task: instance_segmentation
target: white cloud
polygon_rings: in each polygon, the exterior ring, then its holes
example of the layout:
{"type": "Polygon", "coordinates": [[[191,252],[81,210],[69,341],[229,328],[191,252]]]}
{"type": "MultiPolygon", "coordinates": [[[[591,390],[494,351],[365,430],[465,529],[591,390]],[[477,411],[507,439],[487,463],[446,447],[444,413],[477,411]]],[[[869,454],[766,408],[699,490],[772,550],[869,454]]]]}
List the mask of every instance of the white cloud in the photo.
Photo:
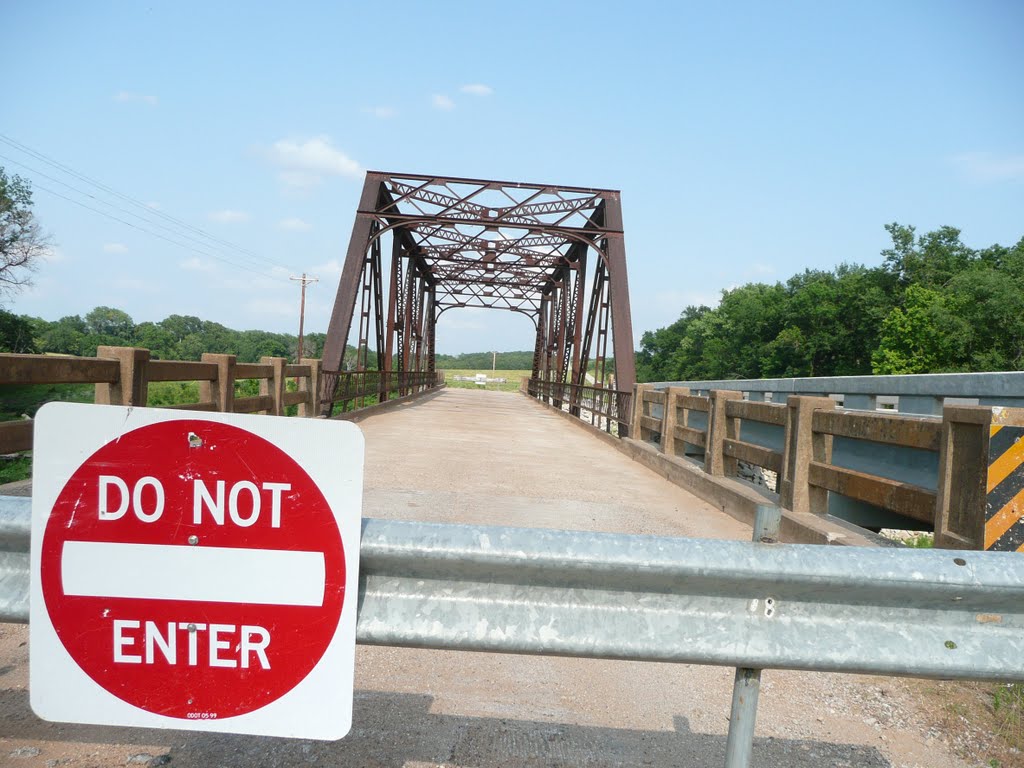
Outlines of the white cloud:
{"type": "Polygon", "coordinates": [[[302,219],[295,217],[291,217],[280,220],[278,223],[278,228],[289,231],[307,231],[312,228],[310,224],[302,219]]]}
{"type": "Polygon", "coordinates": [[[489,96],[493,94],[493,88],[484,84],[467,84],[460,87],[460,91],[467,94],[478,96],[489,96]]]}
{"type": "Polygon", "coordinates": [[[395,117],[398,113],[395,108],[388,106],[375,106],[373,107],[367,107],[362,110],[363,113],[371,115],[379,119],[389,119],[395,117]]]}
{"type": "Polygon", "coordinates": [[[202,260],[198,257],[193,257],[179,263],[179,266],[183,269],[191,271],[208,272],[212,272],[215,268],[213,264],[202,260]]]}
{"type": "Polygon", "coordinates": [[[1001,154],[986,152],[967,152],[953,157],[951,162],[971,181],[981,183],[1024,180],[1024,154],[1001,154]]]}
{"type": "Polygon", "coordinates": [[[454,109],[455,105],[454,101],[446,95],[442,94],[434,94],[432,97],[432,104],[437,109],[447,111],[454,109]]]}
{"type": "Polygon", "coordinates": [[[208,218],[212,221],[223,223],[241,223],[246,222],[250,219],[250,215],[246,212],[242,211],[227,209],[215,211],[208,214],[208,218]]]}
{"type": "Polygon", "coordinates": [[[102,246],[102,250],[106,253],[111,254],[126,254],[130,251],[127,246],[121,243],[112,242],[114,243],[106,243],[102,246]]]}
{"type": "Polygon", "coordinates": [[[126,91],[121,91],[113,96],[115,101],[126,103],[142,103],[151,106],[156,106],[158,102],[157,96],[126,91]]]}
{"type": "Polygon", "coordinates": [[[342,270],[342,263],[337,259],[332,259],[325,263],[314,267],[310,270],[310,274],[319,276],[322,280],[326,277],[340,277],[342,270]]]}
{"type": "Polygon", "coordinates": [[[322,135],[305,140],[281,139],[268,148],[261,149],[261,153],[271,162],[281,168],[279,178],[286,187],[308,188],[320,183],[325,176],[339,176],[358,179],[364,172],[359,163],[343,152],[334,147],[329,137],[322,135]]]}
{"type": "Polygon", "coordinates": [[[245,303],[244,308],[249,311],[261,316],[266,315],[274,315],[290,317],[298,315],[298,309],[296,304],[282,299],[254,298],[245,303]]]}
{"type": "Polygon", "coordinates": [[[487,325],[482,314],[486,309],[472,307],[444,312],[438,322],[447,330],[464,331],[470,331],[486,329],[487,325]]]}

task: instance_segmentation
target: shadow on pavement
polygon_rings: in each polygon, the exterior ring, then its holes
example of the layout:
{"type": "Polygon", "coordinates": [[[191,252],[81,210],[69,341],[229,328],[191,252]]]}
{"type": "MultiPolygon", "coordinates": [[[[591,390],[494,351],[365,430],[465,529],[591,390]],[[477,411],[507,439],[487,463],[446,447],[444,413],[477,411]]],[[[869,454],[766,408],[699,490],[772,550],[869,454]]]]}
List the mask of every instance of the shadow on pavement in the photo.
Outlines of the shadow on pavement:
{"type": "MultiPolygon", "coordinates": [[[[339,742],[320,742],[263,737],[57,724],[40,721],[30,710],[26,690],[0,692],[0,710],[10,714],[0,726],[0,739],[30,740],[44,749],[37,759],[45,760],[47,749],[38,742],[125,745],[159,745],[170,757],[169,768],[214,768],[218,766],[275,767],[310,765],[373,768],[400,768],[411,765],[443,765],[505,768],[551,766],[719,766],[724,764],[725,737],[691,732],[686,718],[676,717],[674,732],[583,726],[552,722],[430,713],[432,696],[356,690],[353,729],[347,737],[339,742]]],[[[823,766],[892,767],[875,748],[851,744],[770,738],[756,738],[753,765],[777,768],[819,768],[823,766]]],[[[124,762],[103,762],[101,749],[82,764],[105,766],[124,762]]],[[[6,744],[0,762],[8,758],[6,744]]]]}

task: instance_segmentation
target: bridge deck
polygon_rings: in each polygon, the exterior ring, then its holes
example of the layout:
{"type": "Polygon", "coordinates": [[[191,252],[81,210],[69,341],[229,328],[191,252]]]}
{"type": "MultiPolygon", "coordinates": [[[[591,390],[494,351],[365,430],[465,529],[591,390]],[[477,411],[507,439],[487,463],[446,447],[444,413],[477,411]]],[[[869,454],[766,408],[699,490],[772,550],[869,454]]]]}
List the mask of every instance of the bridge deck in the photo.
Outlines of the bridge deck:
{"type": "MultiPolygon", "coordinates": [[[[725,668],[358,646],[353,730],[343,742],[331,743],[43,723],[31,714],[28,706],[26,627],[0,624],[0,763],[106,766],[146,763],[142,755],[171,755],[170,766],[377,766],[383,768],[423,768],[446,765],[499,767],[554,766],[713,766],[723,764],[733,670],[725,668]]],[[[482,391],[444,390],[438,394],[361,420],[367,444],[365,515],[377,517],[717,537],[748,538],[748,528],[662,479],[587,432],[523,396],[482,391]]],[[[753,764],[795,768],[829,765],[967,767],[935,736],[913,693],[921,688],[888,679],[770,671],[764,675],[753,764]]]]}
{"type": "Polygon", "coordinates": [[[557,528],[665,535],[749,539],[750,529],[630,459],[611,446],[528,398],[504,392],[446,389],[427,399],[361,420],[367,446],[365,516],[432,521],[557,528]]]}

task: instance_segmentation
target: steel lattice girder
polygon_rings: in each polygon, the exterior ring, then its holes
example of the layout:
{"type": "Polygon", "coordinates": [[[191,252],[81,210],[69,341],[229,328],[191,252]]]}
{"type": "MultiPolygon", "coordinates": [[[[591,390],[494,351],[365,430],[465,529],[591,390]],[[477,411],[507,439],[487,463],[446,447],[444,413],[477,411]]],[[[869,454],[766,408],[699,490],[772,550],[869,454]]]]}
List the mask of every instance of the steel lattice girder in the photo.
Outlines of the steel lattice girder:
{"type": "Polygon", "coordinates": [[[599,387],[604,381],[605,358],[609,351],[614,359],[616,389],[631,389],[636,379],[619,192],[612,190],[370,171],[365,180],[325,344],[324,368],[341,371],[349,332],[356,321],[360,331],[355,365],[366,365],[368,346],[375,342],[381,368],[432,369],[434,327],[441,312],[460,307],[490,307],[525,313],[535,321],[538,338],[533,375],[581,384],[592,362],[599,387]],[[392,240],[389,269],[381,238],[388,234],[392,240]]]}

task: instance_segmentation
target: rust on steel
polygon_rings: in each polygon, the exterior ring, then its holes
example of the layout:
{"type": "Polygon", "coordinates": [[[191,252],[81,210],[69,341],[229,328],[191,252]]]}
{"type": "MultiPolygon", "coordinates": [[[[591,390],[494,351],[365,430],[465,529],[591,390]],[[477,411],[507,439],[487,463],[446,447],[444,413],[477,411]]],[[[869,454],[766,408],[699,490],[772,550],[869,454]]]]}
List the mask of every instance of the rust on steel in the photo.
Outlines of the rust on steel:
{"type": "Polygon", "coordinates": [[[325,342],[323,364],[325,372],[372,370],[434,373],[435,366],[435,331],[438,318],[446,311],[468,307],[501,309],[525,314],[533,320],[536,330],[532,378],[582,387],[588,384],[630,392],[636,380],[620,196],[616,190],[369,171],[365,180],[325,342]],[[345,352],[351,334],[356,351],[345,352]]]}

